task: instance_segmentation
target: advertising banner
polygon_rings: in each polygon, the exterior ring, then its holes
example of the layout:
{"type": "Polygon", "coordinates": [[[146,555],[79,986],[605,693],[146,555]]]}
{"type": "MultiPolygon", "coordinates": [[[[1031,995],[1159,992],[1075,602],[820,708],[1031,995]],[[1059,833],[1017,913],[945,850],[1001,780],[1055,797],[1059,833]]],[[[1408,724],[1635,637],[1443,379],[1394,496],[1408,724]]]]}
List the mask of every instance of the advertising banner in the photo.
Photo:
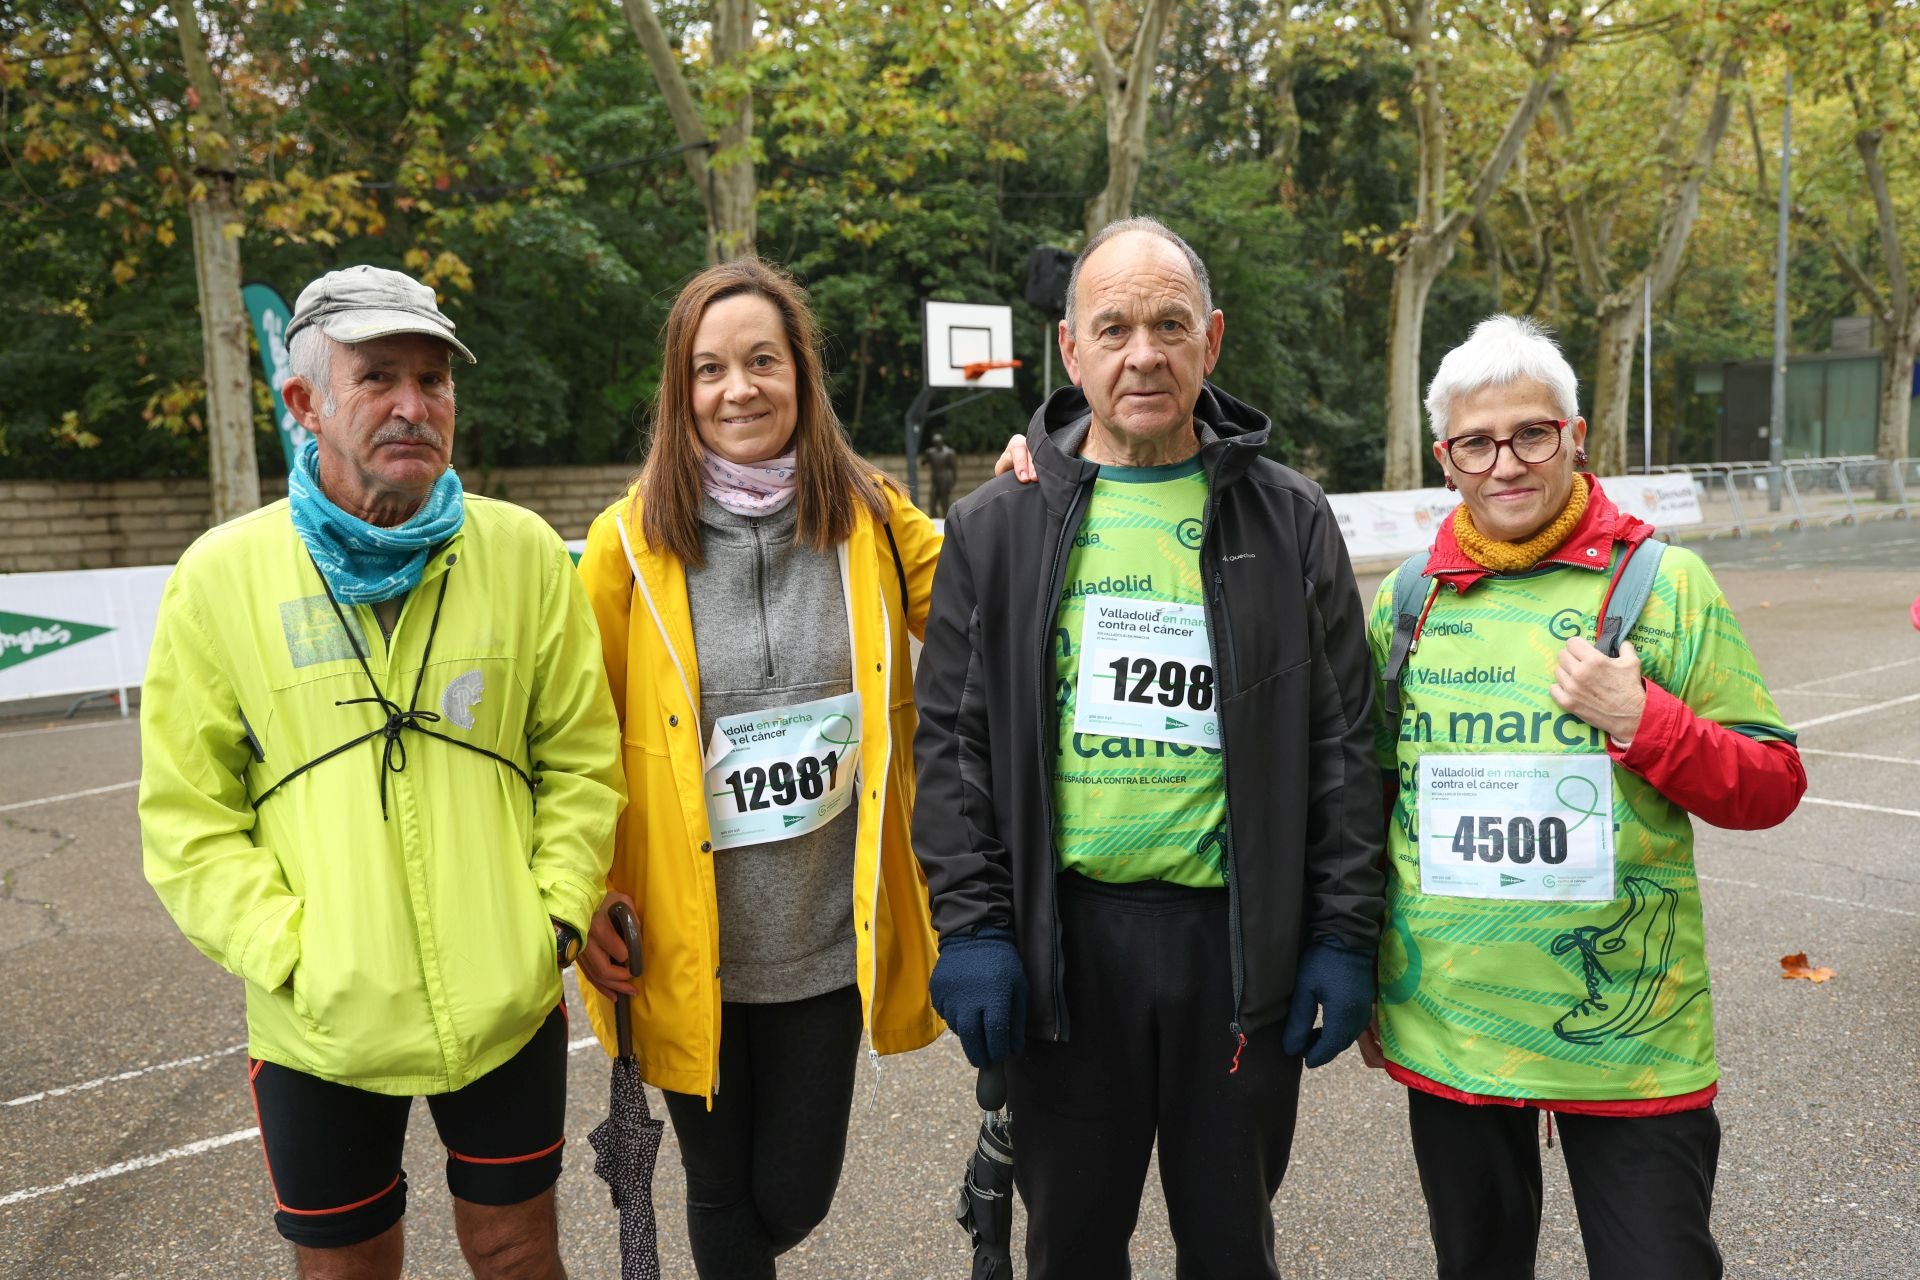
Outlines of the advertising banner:
{"type": "Polygon", "coordinates": [[[281,396],[280,387],[291,372],[284,332],[291,319],[291,310],[279,292],[270,285],[256,282],[243,286],[242,296],[252,321],[266,381],[271,393],[276,430],[289,472],[293,469],[295,457],[309,435],[288,410],[281,396]]]}

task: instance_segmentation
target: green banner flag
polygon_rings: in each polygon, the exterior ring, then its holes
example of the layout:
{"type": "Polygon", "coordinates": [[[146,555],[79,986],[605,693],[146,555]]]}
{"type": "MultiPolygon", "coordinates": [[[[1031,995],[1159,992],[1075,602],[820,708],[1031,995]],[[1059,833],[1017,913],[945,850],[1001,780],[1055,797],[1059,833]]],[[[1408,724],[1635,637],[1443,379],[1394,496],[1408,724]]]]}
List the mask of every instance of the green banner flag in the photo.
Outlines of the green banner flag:
{"type": "Polygon", "coordinates": [[[284,334],[291,319],[291,310],[280,293],[270,285],[255,282],[245,285],[241,293],[252,320],[265,377],[271,392],[276,430],[289,472],[293,469],[297,453],[310,436],[288,410],[281,395],[280,387],[291,372],[284,334]]]}
{"type": "Polygon", "coordinates": [[[112,628],[29,615],[0,611],[0,669],[43,656],[110,632],[112,628]]]}

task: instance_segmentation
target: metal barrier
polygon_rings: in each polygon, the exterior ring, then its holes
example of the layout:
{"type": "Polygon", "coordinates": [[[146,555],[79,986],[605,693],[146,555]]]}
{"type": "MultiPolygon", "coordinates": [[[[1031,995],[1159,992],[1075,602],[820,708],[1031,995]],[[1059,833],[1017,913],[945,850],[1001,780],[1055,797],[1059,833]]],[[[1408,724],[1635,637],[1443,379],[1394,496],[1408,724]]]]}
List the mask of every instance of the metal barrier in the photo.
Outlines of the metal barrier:
{"type": "Polygon", "coordinates": [[[1757,532],[1856,523],[1866,520],[1912,517],[1914,500],[1920,500],[1920,459],[1885,460],[1871,455],[1787,460],[1778,468],[1765,461],[1670,465],[1651,467],[1652,474],[1685,474],[1693,478],[1705,520],[1692,529],[1710,537],[1724,534],[1741,538],[1757,532]]]}

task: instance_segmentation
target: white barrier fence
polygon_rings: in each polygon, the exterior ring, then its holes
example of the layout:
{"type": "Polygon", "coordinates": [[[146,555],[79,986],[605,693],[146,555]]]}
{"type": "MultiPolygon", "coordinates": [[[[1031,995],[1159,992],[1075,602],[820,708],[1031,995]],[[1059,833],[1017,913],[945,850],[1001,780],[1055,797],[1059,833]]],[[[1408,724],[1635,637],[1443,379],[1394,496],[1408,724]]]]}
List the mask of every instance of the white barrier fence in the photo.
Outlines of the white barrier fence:
{"type": "MultiPolygon", "coordinates": [[[[0,574],[0,702],[128,689],[141,685],[160,599],[170,565],[68,572],[0,574]]],[[[1351,557],[1356,563],[1402,558],[1429,545],[1439,524],[1458,502],[1458,495],[1439,488],[1403,492],[1329,495],[1351,557]]],[[[1664,528],[1703,521],[1695,483],[1689,476],[1656,474],[1603,479],[1606,492],[1627,512],[1664,528]]],[[[577,554],[584,544],[576,540],[567,544],[577,554]]]]}

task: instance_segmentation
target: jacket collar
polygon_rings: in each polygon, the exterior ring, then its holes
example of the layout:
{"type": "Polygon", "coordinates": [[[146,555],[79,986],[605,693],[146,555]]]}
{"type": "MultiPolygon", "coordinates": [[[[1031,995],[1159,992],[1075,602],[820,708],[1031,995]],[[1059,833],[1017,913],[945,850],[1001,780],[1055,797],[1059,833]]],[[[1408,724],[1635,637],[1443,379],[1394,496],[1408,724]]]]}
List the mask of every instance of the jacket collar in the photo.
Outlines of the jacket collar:
{"type": "MultiPolygon", "coordinates": [[[[1091,425],[1091,409],[1082,390],[1069,385],[1055,392],[1033,415],[1028,432],[1040,485],[1050,507],[1065,510],[1080,488],[1097,477],[1099,466],[1080,455],[1091,425]]],[[[1200,458],[1211,489],[1216,491],[1238,479],[1261,454],[1272,433],[1267,415],[1207,383],[1203,385],[1193,413],[1201,445],[1200,458]]]]}
{"type": "MultiPolygon", "coordinates": [[[[1603,491],[1596,477],[1584,472],[1591,488],[1587,509],[1565,542],[1534,566],[1565,565],[1601,572],[1609,569],[1616,545],[1635,546],[1654,534],[1654,527],[1620,510],[1603,491]]],[[[1426,575],[1464,592],[1485,578],[1499,575],[1470,558],[1458,544],[1451,515],[1442,521],[1429,552],[1426,575]]]]}

